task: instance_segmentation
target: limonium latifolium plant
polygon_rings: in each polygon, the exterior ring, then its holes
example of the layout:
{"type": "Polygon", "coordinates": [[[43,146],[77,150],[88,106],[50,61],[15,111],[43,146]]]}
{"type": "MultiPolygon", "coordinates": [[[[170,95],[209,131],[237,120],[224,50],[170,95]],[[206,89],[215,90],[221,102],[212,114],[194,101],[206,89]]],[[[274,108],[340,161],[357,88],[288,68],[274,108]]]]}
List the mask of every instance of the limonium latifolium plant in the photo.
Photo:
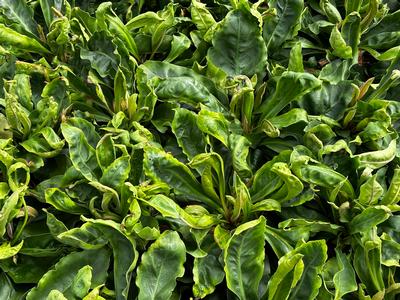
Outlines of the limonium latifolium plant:
{"type": "Polygon", "coordinates": [[[212,299],[249,300],[352,300],[395,300],[400,298],[400,140],[400,2],[395,0],[160,0],[89,1],[79,0],[0,0],[0,300],[59,300],[124,300],[212,299]]]}

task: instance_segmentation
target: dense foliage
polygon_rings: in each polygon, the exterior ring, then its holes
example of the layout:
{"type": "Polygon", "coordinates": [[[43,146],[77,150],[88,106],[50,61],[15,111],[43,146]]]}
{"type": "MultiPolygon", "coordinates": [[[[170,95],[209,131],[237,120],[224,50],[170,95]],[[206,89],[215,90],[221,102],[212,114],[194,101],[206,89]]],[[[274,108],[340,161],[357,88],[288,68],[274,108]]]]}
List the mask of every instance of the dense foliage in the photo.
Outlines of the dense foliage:
{"type": "Polygon", "coordinates": [[[399,299],[400,289],[400,145],[398,135],[400,114],[400,3],[395,0],[231,0],[153,1],[0,0],[0,299],[161,299],[266,299],[270,300],[335,299],[399,299]]]}

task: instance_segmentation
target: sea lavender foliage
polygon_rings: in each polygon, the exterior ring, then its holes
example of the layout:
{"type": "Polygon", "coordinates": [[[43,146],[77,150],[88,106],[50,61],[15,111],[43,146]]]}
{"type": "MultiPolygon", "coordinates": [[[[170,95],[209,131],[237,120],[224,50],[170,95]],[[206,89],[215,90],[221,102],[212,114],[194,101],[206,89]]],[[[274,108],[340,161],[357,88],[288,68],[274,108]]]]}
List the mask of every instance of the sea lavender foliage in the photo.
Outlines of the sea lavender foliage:
{"type": "Polygon", "coordinates": [[[400,292],[400,166],[399,129],[400,108],[400,4],[392,0],[190,0],[162,1],[0,0],[0,299],[86,299],[226,299],[255,300],[398,299],[400,292]]]}

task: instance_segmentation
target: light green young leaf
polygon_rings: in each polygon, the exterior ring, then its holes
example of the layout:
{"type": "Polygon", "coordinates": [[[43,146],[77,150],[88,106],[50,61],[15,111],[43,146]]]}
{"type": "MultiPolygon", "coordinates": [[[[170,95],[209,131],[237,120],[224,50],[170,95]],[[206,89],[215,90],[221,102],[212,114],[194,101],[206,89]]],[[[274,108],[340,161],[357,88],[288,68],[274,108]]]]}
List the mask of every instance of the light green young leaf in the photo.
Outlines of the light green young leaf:
{"type": "Polygon", "coordinates": [[[302,47],[300,42],[297,42],[293,47],[290,52],[290,56],[289,60],[288,71],[299,72],[304,72],[303,60],[302,51],[302,47]]]}
{"type": "MultiPolygon", "coordinates": [[[[92,276],[92,267],[89,265],[82,267],[78,272],[73,281],[71,285],[70,290],[74,296],[80,299],[84,298],[88,292],[91,286],[92,276]]],[[[68,291],[66,294],[68,295],[68,291]]]]}
{"type": "Polygon", "coordinates": [[[12,217],[14,217],[16,211],[19,210],[18,203],[21,196],[22,192],[21,190],[15,190],[10,196],[6,198],[0,211],[0,238],[1,236],[2,238],[6,231],[6,226],[8,222],[10,222],[12,217]]]}
{"type": "Polygon", "coordinates": [[[397,204],[400,200],[400,169],[396,168],[394,171],[394,174],[388,190],[387,191],[384,195],[380,203],[380,204],[384,205],[397,204]]]}
{"type": "Polygon", "coordinates": [[[51,52],[35,39],[29,37],[25,35],[19,33],[10,28],[9,28],[2,24],[0,24],[0,42],[14,47],[19,50],[41,54],[48,54],[51,52]]]}
{"type": "Polygon", "coordinates": [[[332,30],[329,41],[333,49],[333,54],[341,58],[345,59],[352,58],[352,48],[346,44],[346,42],[344,39],[337,26],[334,26],[332,30]]]}
{"type": "Polygon", "coordinates": [[[269,282],[268,287],[268,300],[280,300],[287,299],[291,291],[296,285],[302,275],[304,268],[304,264],[302,260],[303,255],[299,253],[295,254],[293,252],[289,252],[289,253],[279,259],[278,264],[278,268],[272,276],[269,282]]]}
{"type": "Polygon", "coordinates": [[[18,245],[12,246],[7,242],[2,243],[0,246],[0,260],[2,260],[15,256],[21,249],[23,245],[23,241],[21,241],[18,245]]]}
{"type": "Polygon", "coordinates": [[[46,299],[47,300],[68,300],[63,294],[63,293],[57,290],[52,290],[48,295],[46,299]]]}
{"type": "Polygon", "coordinates": [[[373,205],[377,204],[378,200],[381,196],[383,193],[383,189],[382,187],[376,180],[377,175],[375,174],[376,175],[370,177],[360,188],[360,194],[358,200],[362,205],[367,206],[373,205]]]}
{"type": "Polygon", "coordinates": [[[155,195],[151,200],[145,202],[161,213],[163,217],[167,218],[171,218],[175,219],[180,220],[192,228],[199,229],[205,229],[209,228],[219,222],[217,216],[209,214],[207,210],[204,209],[203,213],[198,215],[194,215],[190,214],[183,209],[171,199],[163,195],[155,195]]]}
{"type": "Polygon", "coordinates": [[[287,201],[288,201],[297,196],[303,191],[303,185],[301,181],[297,177],[293,175],[289,168],[287,164],[282,162],[277,162],[271,166],[271,171],[278,175],[285,183],[278,191],[270,196],[272,198],[278,201],[282,204],[287,201]]]}
{"type": "Polygon", "coordinates": [[[206,5],[197,0],[192,0],[190,8],[191,17],[193,22],[202,35],[204,35],[207,31],[211,27],[216,24],[216,22],[214,18],[207,8],[206,9],[206,5]]]}
{"type": "Polygon", "coordinates": [[[361,154],[355,155],[353,157],[357,167],[360,169],[367,168],[376,169],[380,168],[384,166],[394,159],[396,152],[396,140],[392,140],[387,148],[383,150],[374,151],[370,152],[365,152],[361,154]]]}
{"type": "Polygon", "coordinates": [[[163,19],[155,13],[151,11],[147,11],[149,12],[142,13],[133,18],[125,25],[128,30],[130,31],[146,26],[153,25],[159,23],[163,21],[163,19]]]}

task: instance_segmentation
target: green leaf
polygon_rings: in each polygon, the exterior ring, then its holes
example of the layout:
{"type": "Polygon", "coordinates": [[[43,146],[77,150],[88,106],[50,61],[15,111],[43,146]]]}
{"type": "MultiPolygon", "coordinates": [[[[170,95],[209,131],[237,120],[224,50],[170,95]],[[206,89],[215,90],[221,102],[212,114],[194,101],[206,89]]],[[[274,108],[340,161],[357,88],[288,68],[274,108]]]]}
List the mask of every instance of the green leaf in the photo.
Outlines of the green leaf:
{"type": "MultiPolygon", "coordinates": [[[[355,92],[356,87],[349,81],[341,81],[341,79],[337,78],[338,83],[334,85],[334,80],[330,74],[327,78],[331,83],[324,82],[319,90],[317,89],[303,96],[299,102],[300,107],[306,110],[310,114],[321,115],[325,115],[337,120],[343,117],[347,108],[351,101],[353,93],[355,92]]],[[[320,79],[323,74],[324,69],[320,73],[320,79]]]]}
{"type": "Polygon", "coordinates": [[[381,242],[379,238],[375,235],[371,239],[367,239],[360,244],[362,245],[356,245],[352,248],[355,248],[354,258],[353,265],[359,279],[365,286],[369,294],[374,294],[380,291],[384,290],[384,284],[382,271],[381,258],[381,242]]]}
{"type": "Polygon", "coordinates": [[[48,54],[49,50],[47,49],[40,43],[35,39],[29,37],[11,29],[0,23],[0,42],[10,46],[14,47],[19,50],[41,54],[48,54]]]}
{"type": "Polygon", "coordinates": [[[0,260],[6,259],[14,256],[19,252],[23,245],[23,241],[21,241],[18,245],[14,246],[12,246],[8,243],[6,242],[1,245],[0,246],[0,260]]]}
{"type": "Polygon", "coordinates": [[[191,159],[195,156],[205,151],[206,145],[205,137],[201,130],[197,126],[198,116],[186,109],[182,108],[175,109],[175,114],[171,126],[173,132],[176,137],[178,144],[182,149],[182,150],[189,159],[191,159]]]}
{"type": "Polygon", "coordinates": [[[266,163],[254,173],[253,183],[250,189],[250,195],[251,193],[253,203],[257,202],[266,198],[275,191],[283,185],[284,181],[271,170],[273,165],[278,162],[288,162],[290,155],[290,151],[282,151],[279,155],[275,156],[272,160],[266,163]]]}
{"type": "Polygon", "coordinates": [[[191,17],[193,22],[202,35],[204,35],[210,28],[216,24],[216,22],[214,18],[210,12],[206,7],[206,5],[197,0],[192,0],[190,8],[191,17]]]}
{"type": "Polygon", "coordinates": [[[104,22],[108,22],[108,28],[112,34],[116,36],[121,39],[128,50],[136,59],[140,59],[136,43],[134,39],[130,33],[127,28],[120,19],[114,12],[111,7],[113,3],[109,2],[102,2],[98,7],[96,11],[96,17],[100,23],[104,22]]]}
{"type": "Polygon", "coordinates": [[[399,21],[400,11],[395,11],[384,16],[376,26],[373,26],[363,35],[361,45],[365,46],[364,45],[374,49],[388,49],[395,46],[399,45],[400,37],[398,33],[400,30],[400,23],[399,21]]]}
{"type": "Polygon", "coordinates": [[[346,177],[339,173],[326,166],[322,165],[303,165],[299,164],[299,165],[292,168],[295,175],[302,180],[311,184],[319,186],[330,189],[334,189],[336,186],[341,185],[341,192],[351,199],[355,198],[355,195],[353,187],[346,177]]]}
{"type": "Polygon", "coordinates": [[[165,196],[161,195],[155,195],[151,200],[145,202],[161,213],[163,217],[167,218],[171,218],[175,219],[180,220],[192,228],[199,229],[205,229],[209,228],[215,224],[219,222],[218,218],[214,215],[209,214],[207,210],[203,209],[196,215],[191,214],[183,209],[171,199],[165,196]]]}
{"type": "Polygon", "coordinates": [[[52,290],[56,289],[62,292],[68,289],[81,268],[87,265],[91,266],[93,270],[93,276],[91,286],[93,288],[100,284],[104,283],[107,276],[107,271],[109,264],[110,254],[108,250],[104,249],[97,250],[86,250],[79,252],[73,252],[64,257],[55,265],[53,269],[47,272],[39,281],[37,287],[33,288],[27,295],[27,300],[40,299],[45,299],[52,290]]]}
{"type": "Polygon", "coordinates": [[[264,242],[265,221],[265,217],[261,217],[257,220],[251,221],[241,225],[236,229],[229,241],[224,252],[224,256],[226,279],[228,288],[240,298],[238,299],[258,299],[258,287],[263,274],[265,253],[264,247],[265,241],[264,242]]]}
{"type": "Polygon", "coordinates": [[[327,259],[327,246],[325,240],[314,240],[306,243],[296,248],[293,252],[293,254],[299,254],[303,255],[304,270],[299,280],[297,285],[291,291],[289,299],[291,300],[298,299],[314,299],[318,294],[319,289],[322,285],[322,281],[319,275],[321,274],[323,265],[327,259]]]}
{"type": "Polygon", "coordinates": [[[353,218],[349,224],[350,232],[351,234],[362,232],[366,232],[375,226],[383,222],[389,218],[391,214],[390,209],[382,205],[377,206],[369,207],[353,218]]]}
{"type": "Polygon", "coordinates": [[[169,299],[176,285],[176,279],[184,275],[184,269],[183,265],[186,259],[186,249],[184,244],[180,238],[177,232],[165,231],[149,248],[142,256],[141,262],[137,270],[136,284],[139,288],[138,300],[144,299],[148,300],[153,299],[169,299]]]}
{"type": "Polygon", "coordinates": [[[335,300],[342,299],[343,296],[349,293],[356,291],[358,288],[355,273],[351,264],[347,256],[339,250],[335,249],[339,270],[334,276],[333,279],[336,291],[335,292],[335,300]]]}
{"type": "Polygon", "coordinates": [[[129,177],[131,167],[130,164],[130,155],[125,155],[120,157],[115,160],[105,169],[104,169],[102,177],[100,178],[100,182],[105,185],[109,186],[115,189],[119,189],[129,177]]]}
{"type": "Polygon", "coordinates": [[[228,138],[229,147],[231,151],[232,155],[232,162],[234,170],[243,178],[248,178],[253,174],[247,161],[249,152],[249,149],[251,144],[249,140],[245,137],[241,135],[235,134],[230,134],[228,138]]]}
{"type": "Polygon", "coordinates": [[[67,142],[69,146],[70,159],[75,168],[86,178],[91,181],[96,179],[95,170],[97,168],[96,153],[93,147],[89,144],[85,135],[83,131],[79,128],[71,125],[67,123],[62,123],[61,126],[62,133],[67,142]]]}
{"type": "Polygon", "coordinates": [[[75,202],[65,193],[57,188],[49,188],[51,189],[47,189],[45,193],[45,197],[46,203],[50,204],[58,210],[68,213],[74,214],[78,214],[79,215],[84,213],[88,211],[83,207],[79,205],[75,202]]]}
{"type": "Polygon", "coordinates": [[[171,44],[171,48],[170,52],[166,58],[165,57],[165,61],[170,62],[174,61],[177,58],[182,54],[188,49],[190,48],[191,42],[189,38],[185,35],[184,34],[180,34],[179,36],[174,35],[171,44]]]}
{"type": "Polygon", "coordinates": [[[26,150],[29,152],[37,155],[44,158],[48,158],[53,157],[60,153],[60,152],[64,146],[65,142],[61,140],[57,134],[55,133],[53,129],[49,127],[45,127],[35,134],[31,136],[28,140],[26,140],[20,144],[26,150]]]}
{"type": "Polygon", "coordinates": [[[261,36],[258,20],[243,5],[240,9],[234,10],[228,13],[219,29],[215,34],[212,42],[214,46],[208,50],[208,58],[216,67],[220,68],[229,75],[243,75],[250,76],[263,71],[266,65],[266,48],[261,36]]]}
{"type": "Polygon", "coordinates": [[[359,63],[358,62],[358,49],[360,42],[360,38],[362,33],[361,30],[361,19],[360,15],[356,12],[352,12],[351,14],[347,15],[343,22],[342,33],[343,39],[345,40],[346,44],[350,46],[352,50],[353,64],[359,63]]]}
{"type": "Polygon", "coordinates": [[[375,175],[371,177],[360,187],[360,195],[358,200],[362,205],[367,206],[373,205],[377,204],[378,200],[381,196],[383,193],[383,189],[380,184],[376,181],[376,175],[375,175]]]}
{"type": "Polygon", "coordinates": [[[114,283],[116,298],[117,300],[128,299],[128,296],[133,269],[135,268],[137,262],[138,256],[136,249],[136,244],[133,239],[126,236],[121,230],[119,224],[110,220],[99,220],[85,219],[90,223],[94,224],[94,227],[99,229],[101,233],[109,242],[113,252],[113,259],[114,257],[113,267],[114,283]]]}
{"type": "Polygon", "coordinates": [[[186,199],[205,203],[211,207],[218,210],[219,206],[212,200],[205,195],[201,186],[187,166],[180,162],[170,154],[167,153],[155,147],[148,147],[145,151],[145,167],[149,176],[155,179],[166,183],[175,190],[175,192],[181,195],[186,199]]]}
{"type": "Polygon", "coordinates": [[[396,152],[396,140],[392,140],[387,148],[383,150],[374,151],[370,152],[366,152],[352,156],[358,168],[367,168],[376,169],[380,168],[384,166],[394,159],[396,152]]]}
{"type": "Polygon", "coordinates": [[[289,252],[289,253],[279,259],[278,263],[278,267],[276,271],[271,278],[269,282],[268,289],[268,300],[274,300],[287,299],[291,291],[296,285],[302,275],[304,268],[304,264],[302,260],[303,255],[299,253],[294,254],[293,252],[289,252]]]}
{"type": "Polygon", "coordinates": [[[263,29],[263,36],[270,55],[273,54],[276,49],[279,49],[286,40],[291,39],[295,35],[296,35],[300,25],[300,20],[301,16],[304,6],[304,0],[275,0],[271,2],[273,8],[276,9],[276,13],[269,14],[264,22],[263,29]]]}
{"type": "Polygon", "coordinates": [[[102,169],[103,171],[112,164],[113,160],[114,162],[116,158],[116,152],[114,142],[111,134],[107,134],[103,136],[99,142],[96,147],[96,153],[97,161],[99,165],[102,169]]]}
{"type": "Polygon", "coordinates": [[[52,21],[56,18],[53,13],[52,8],[53,6],[57,11],[61,12],[63,5],[63,1],[61,0],[39,0],[39,1],[42,11],[47,27],[50,28],[52,21]]]}
{"type": "Polygon", "coordinates": [[[36,36],[38,35],[37,30],[38,25],[34,20],[33,15],[33,11],[28,5],[25,0],[0,0],[0,8],[3,14],[9,19],[21,26],[24,30],[26,32],[36,36]]]}
{"type": "Polygon", "coordinates": [[[197,124],[201,131],[214,137],[220,141],[226,146],[228,146],[229,140],[228,142],[229,134],[229,122],[222,113],[210,111],[205,109],[203,109],[198,113],[197,124]]]}
{"type": "Polygon", "coordinates": [[[396,168],[394,171],[394,174],[388,190],[387,191],[384,195],[380,203],[380,204],[384,205],[397,204],[400,200],[400,169],[396,168]]]}
{"type": "Polygon", "coordinates": [[[193,268],[193,278],[194,282],[193,289],[193,293],[195,297],[203,298],[208,295],[213,293],[217,285],[222,282],[225,276],[224,272],[223,267],[219,261],[219,257],[221,253],[221,251],[215,243],[211,243],[208,247],[201,247],[207,251],[207,256],[200,258],[195,258],[193,268]]]}
{"type": "Polygon", "coordinates": [[[278,78],[276,88],[273,94],[267,99],[262,103],[258,111],[261,115],[260,120],[268,119],[275,116],[292,101],[296,100],[315,89],[321,86],[321,82],[317,78],[310,74],[306,73],[301,73],[286,71],[278,78]]]}

